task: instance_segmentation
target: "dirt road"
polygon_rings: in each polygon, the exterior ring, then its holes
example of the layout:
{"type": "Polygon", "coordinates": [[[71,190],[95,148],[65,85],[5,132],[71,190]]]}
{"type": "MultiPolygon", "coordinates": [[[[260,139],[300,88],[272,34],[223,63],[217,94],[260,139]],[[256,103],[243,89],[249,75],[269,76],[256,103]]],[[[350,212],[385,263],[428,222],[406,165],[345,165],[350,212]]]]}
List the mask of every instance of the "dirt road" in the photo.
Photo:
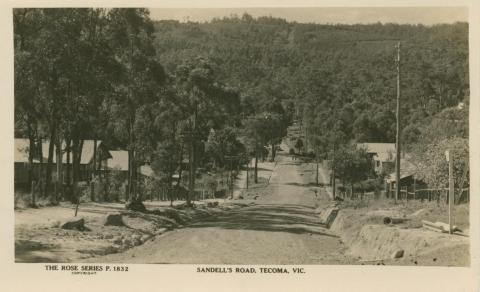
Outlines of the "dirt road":
{"type": "Polygon", "coordinates": [[[299,171],[299,165],[285,157],[279,157],[279,161],[271,174],[270,183],[265,194],[258,198],[255,205],[228,211],[211,218],[207,221],[200,222],[187,227],[169,232],[157,237],[153,240],[120,254],[114,254],[88,260],[96,262],[159,263],[229,264],[333,264],[352,263],[352,259],[345,258],[343,245],[339,238],[320,225],[315,210],[317,200],[313,191],[304,181],[299,171]]]}

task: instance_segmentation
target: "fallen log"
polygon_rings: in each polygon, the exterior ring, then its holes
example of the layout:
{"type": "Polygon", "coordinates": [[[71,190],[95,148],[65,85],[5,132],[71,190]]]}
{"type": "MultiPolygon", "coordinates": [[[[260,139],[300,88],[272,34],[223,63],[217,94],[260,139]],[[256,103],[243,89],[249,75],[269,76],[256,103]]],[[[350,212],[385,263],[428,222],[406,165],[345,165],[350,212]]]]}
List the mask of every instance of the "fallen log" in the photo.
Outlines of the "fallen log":
{"type": "Polygon", "coordinates": [[[423,229],[424,228],[431,231],[442,233],[448,233],[448,231],[445,231],[442,229],[427,225],[423,225],[423,229]]]}
{"type": "Polygon", "coordinates": [[[383,223],[386,225],[393,224],[397,224],[402,223],[408,219],[402,218],[396,218],[388,217],[384,217],[383,219],[383,223]]]}
{"type": "MultiPolygon", "coordinates": [[[[450,225],[442,222],[436,222],[434,223],[426,220],[422,220],[423,227],[436,231],[446,233],[450,232],[450,225]]],[[[455,231],[461,232],[463,231],[456,226],[452,226],[452,232],[457,232],[455,231]]]]}

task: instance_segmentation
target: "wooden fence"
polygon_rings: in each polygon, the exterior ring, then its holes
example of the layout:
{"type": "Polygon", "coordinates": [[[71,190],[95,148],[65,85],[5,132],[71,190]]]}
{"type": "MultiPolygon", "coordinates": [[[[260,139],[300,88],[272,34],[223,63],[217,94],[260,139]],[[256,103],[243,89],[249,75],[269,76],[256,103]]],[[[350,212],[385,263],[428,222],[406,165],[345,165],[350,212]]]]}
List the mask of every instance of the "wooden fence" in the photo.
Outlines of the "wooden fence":
{"type": "MultiPolygon", "coordinates": [[[[448,194],[449,190],[448,188],[436,189],[419,189],[409,188],[405,186],[401,188],[400,193],[399,200],[407,200],[436,201],[439,203],[443,202],[448,204],[448,194]]],[[[455,189],[455,196],[454,200],[455,204],[469,202],[470,196],[470,192],[469,188],[464,188],[460,191],[455,189]]],[[[395,189],[388,189],[386,195],[387,198],[393,198],[395,194],[395,189]]]]}
{"type": "MultiPolygon", "coordinates": [[[[194,197],[189,199],[195,201],[209,199],[218,198],[222,198],[226,196],[228,190],[222,189],[216,191],[204,189],[197,190],[194,191],[194,197]]],[[[146,199],[152,201],[156,200],[157,201],[170,201],[170,195],[167,187],[161,187],[154,192],[149,195],[146,199]]],[[[173,196],[173,200],[185,200],[188,190],[181,188],[183,189],[177,189],[172,191],[171,195],[173,196]]]]}

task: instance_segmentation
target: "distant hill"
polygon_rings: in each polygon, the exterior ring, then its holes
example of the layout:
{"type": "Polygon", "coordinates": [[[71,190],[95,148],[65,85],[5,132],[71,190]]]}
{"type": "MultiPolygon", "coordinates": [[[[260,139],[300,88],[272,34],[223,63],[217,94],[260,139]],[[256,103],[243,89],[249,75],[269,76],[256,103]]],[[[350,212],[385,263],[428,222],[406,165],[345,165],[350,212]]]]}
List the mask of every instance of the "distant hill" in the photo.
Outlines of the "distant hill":
{"type": "Polygon", "coordinates": [[[402,122],[404,126],[419,125],[445,108],[457,105],[461,101],[468,102],[469,91],[468,74],[468,23],[443,24],[431,26],[388,24],[354,25],[328,25],[296,23],[270,17],[255,18],[246,14],[241,17],[217,19],[207,23],[181,22],[164,20],[155,22],[156,38],[159,59],[169,73],[184,60],[200,56],[208,58],[214,65],[220,81],[240,90],[244,102],[256,106],[274,98],[281,99],[284,104],[294,104],[298,118],[308,125],[319,125],[331,117],[332,110],[338,113],[337,119],[342,119],[345,134],[361,142],[392,142],[394,138],[396,83],[396,43],[401,40],[401,74],[402,122]]]}

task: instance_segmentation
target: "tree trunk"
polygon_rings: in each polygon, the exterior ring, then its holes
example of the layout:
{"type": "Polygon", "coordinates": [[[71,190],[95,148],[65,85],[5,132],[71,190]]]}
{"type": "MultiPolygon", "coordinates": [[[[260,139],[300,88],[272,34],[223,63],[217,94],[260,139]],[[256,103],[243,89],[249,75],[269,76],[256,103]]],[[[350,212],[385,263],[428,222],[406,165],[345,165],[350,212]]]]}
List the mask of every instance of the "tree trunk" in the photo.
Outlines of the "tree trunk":
{"type": "Polygon", "coordinates": [[[56,145],[56,168],[57,174],[55,190],[55,203],[57,203],[60,197],[63,192],[62,188],[63,180],[63,171],[62,167],[63,165],[62,144],[61,138],[57,137],[59,136],[57,134],[56,145]]]}
{"type": "Polygon", "coordinates": [[[195,164],[195,142],[192,137],[190,142],[189,149],[189,188],[188,193],[186,198],[186,202],[187,206],[191,206],[191,197],[192,199],[194,195],[195,181],[195,171],[196,173],[195,164]]]}
{"type": "Polygon", "coordinates": [[[77,190],[78,174],[77,161],[76,163],[79,149],[78,151],[79,146],[78,139],[73,139],[72,144],[72,186],[70,192],[71,192],[69,197],[72,203],[77,204],[77,199],[78,201],[77,194],[77,190]]]}
{"type": "Polygon", "coordinates": [[[36,207],[35,189],[35,184],[33,178],[33,160],[36,149],[35,144],[35,138],[30,124],[28,125],[29,145],[28,167],[28,186],[30,187],[31,197],[31,205],[32,207],[36,207]]]}
{"type": "Polygon", "coordinates": [[[72,186],[72,195],[71,193],[72,202],[75,203],[79,204],[80,200],[78,189],[78,183],[80,179],[80,167],[81,157],[83,146],[83,140],[73,138],[73,143],[72,152],[73,160],[72,175],[73,179],[72,186]]]}
{"type": "Polygon", "coordinates": [[[28,177],[27,182],[29,187],[31,187],[30,191],[31,191],[33,195],[33,185],[32,183],[34,175],[34,167],[33,162],[34,156],[36,152],[35,135],[34,131],[33,130],[31,121],[29,118],[28,125],[28,136],[29,140],[28,167],[28,177]]]}
{"type": "Polygon", "coordinates": [[[66,142],[66,181],[66,185],[69,189],[71,185],[71,139],[67,139],[66,142]]]}
{"type": "Polygon", "coordinates": [[[46,172],[45,183],[45,192],[48,193],[50,188],[52,173],[53,156],[56,133],[55,127],[54,129],[53,127],[51,134],[49,142],[49,146],[46,172]]]}
{"type": "Polygon", "coordinates": [[[173,196],[171,204],[172,206],[174,198],[178,198],[178,193],[180,189],[182,177],[183,169],[182,170],[183,164],[183,155],[184,143],[181,143],[179,155],[179,162],[178,177],[176,185],[174,189],[173,196]]]}
{"type": "Polygon", "coordinates": [[[95,200],[95,180],[94,180],[96,176],[97,154],[97,139],[94,139],[93,154],[93,159],[92,166],[91,170],[92,172],[90,177],[92,181],[91,188],[90,199],[93,203],[95,200]]]}
{"type": "MultiPolygon", "coordinates": [[[[29,146],[28,165],[28,184],[29,186],[33,186],[32,182],[33,180],[33,164],[34,152],[36,148],[35,145],[35,138],[30,134],[30,130],[29,133],[29,146]]],[[[33,195],[33,189],[29,189],[32,193],[33,195]]]]}
{"type": "Polygon", "coordinates": [[[255,143],[255,156],[254,173],[254,182],[257,183],[258,183],[258,145],[259,144],[255,143]]]}
{"type": "Polygon", "coordinates": [[[276,151],[275,143],[271,143],[272,150],[271,151],[271,162],[274,162],[275,161],[276,151]]]}
{"type": "Polygon", "coordinates": [[[93,157],[92,174],[92,179],[96,177],[97,171],[96,173],[97,157],[97,139],[94,139],[93,153],[93,157]]]}
{"type": "Polygon", "coordinates": [[[43,143],[42,138],[40,138],[38,139],[39,149],[39,157],[40,165],[38,175],[38,182],[40,189],[41,194],[44,198],[45,195],[45,191],[43,181],[44,173],[43,148],[43,143]]]}
{"type": "Polygon", "coordinates": [[[136,196],[136,171],[135,154],[134,149],[130,148],[128,151],[129,169],[128,190],[127,197],[128,195],[127,201],[133,201],[137,199],[136,196]]]}
{"type": "Polygon", "coordinates": [[[191,205],[191,200],[194,196],[195,186],[196,162],[196,135],[197,131],[196,130],[198,105],[195,103],[194,109],[193,120],[191,123],[191,129],[189,145],[189,163],[190,167],[189,180],[189,190],[186,199],[186,204],[189,208],[191,205]]]}
{"type": "Polygon", "coordinates": [[[336,196],[336,177],[335,170],[336,166],[335,153],[335,143],[333,146],[333,158],[332,177],[332,194],[334,200],[336,196]]]}
{"type": "Polygon", "coordinates": [[[170,201],[170,206],[173,206],[174,191],[173,182],[173,172],[171,172],[170,174],[169,172],[168,180],[167,193],[169,197],[170,201]]]}

